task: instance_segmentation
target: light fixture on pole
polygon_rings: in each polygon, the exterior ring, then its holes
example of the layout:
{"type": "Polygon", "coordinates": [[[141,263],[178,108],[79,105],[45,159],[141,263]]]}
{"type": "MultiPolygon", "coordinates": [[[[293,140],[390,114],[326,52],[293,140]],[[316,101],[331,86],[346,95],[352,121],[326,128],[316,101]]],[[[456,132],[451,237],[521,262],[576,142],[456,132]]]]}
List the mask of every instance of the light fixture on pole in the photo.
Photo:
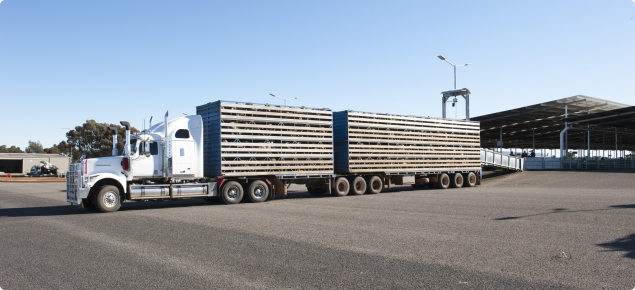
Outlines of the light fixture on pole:
{"type": "Polygon", "coordinates": [[[472,64],[470,63],[459,65],[455,65],[447,60],[446,58],[441,55],[439,55],[438,58],[444,61],[445,61],[454,67],[454,87],[455,91],[457,89],[456,82],[456,68],[462,66],[467,66],[472,64]]]}
{"type": "Polygon", "coordinates": [[[285,99],[278,97],[275,95],[270,93],[270,95],[274,97],[279,99],[284,100],[284,105],[286,108],[286,101],[289,100],[299,99],[299,97],[294,98],[290,99],[285,99]]]}

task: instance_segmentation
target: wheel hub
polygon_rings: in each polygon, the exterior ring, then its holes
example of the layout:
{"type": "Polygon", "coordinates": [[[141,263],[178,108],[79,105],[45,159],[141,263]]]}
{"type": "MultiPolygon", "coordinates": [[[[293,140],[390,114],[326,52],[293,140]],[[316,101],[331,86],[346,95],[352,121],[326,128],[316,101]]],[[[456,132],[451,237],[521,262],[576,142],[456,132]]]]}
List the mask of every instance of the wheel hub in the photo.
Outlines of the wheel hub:
{"type": "Polygon", "coordinates": [[[105,205],[108,207],[114,207],[118,202],[117,195],[113,192],[107,192],[104,196],[103,200],[105,205]]]}

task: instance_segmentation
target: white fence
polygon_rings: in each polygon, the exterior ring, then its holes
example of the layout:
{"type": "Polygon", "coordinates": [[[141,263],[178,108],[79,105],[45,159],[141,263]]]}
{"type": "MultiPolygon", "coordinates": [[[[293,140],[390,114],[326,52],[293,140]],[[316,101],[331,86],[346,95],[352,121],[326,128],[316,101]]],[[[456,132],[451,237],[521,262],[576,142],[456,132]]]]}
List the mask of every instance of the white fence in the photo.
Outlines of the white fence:
{"type": "Polygon", "coordinates": [[[524,158],[513,156],[508,155],[500,153],[485,149],[481,149],[480,153],[481,155],[481,166],[489,166],[515,170],[524,170],[524,158]]]}

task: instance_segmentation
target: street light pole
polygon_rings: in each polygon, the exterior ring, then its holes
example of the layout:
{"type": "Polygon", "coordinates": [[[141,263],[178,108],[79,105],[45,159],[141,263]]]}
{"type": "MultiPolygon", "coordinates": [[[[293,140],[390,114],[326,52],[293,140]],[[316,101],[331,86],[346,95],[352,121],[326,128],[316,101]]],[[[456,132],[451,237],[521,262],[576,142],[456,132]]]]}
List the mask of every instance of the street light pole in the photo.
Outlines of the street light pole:
{"type": "Polygon", "coordinates": [[[274,97],[279,99],[284,100],[284,105],[286,108],[287,104],[286,106],[286,101],[289,100],[299,99],[299,97],[294,98],[290,99],[285,99],[278,97],[275,95],[270,93],[270,95],[274,97]]]}
{"type": "Polygon", "coordinates": [[[457,89],[456,82],[456,68],[462,66],[467,66],[472,64],[470,63],[459,65],[455,65],[447,60],[446,58],[441,55],[439,55],[438,58],[445,61],[454,67],[454,87],[455,91],[457,89]]]}

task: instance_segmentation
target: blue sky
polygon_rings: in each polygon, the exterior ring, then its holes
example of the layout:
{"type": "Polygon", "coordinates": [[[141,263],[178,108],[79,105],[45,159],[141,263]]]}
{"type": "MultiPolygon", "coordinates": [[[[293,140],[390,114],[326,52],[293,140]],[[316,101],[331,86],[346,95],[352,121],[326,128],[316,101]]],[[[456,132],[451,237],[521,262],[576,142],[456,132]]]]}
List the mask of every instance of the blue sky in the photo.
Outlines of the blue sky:
{"type": "MultiPolygon", "coordinates": [[[[24,148],[29,140],[39,140],[46,148],[65,139],[65,128],[81,125],[87,119],[112,123],[126,120],[139,129],[152,116],[159,118],[169,109],[171,116],[196,113],[196,106],[219,99],[282,104],[272,93],[283,98],[301,97],[288,105],[441,117],[441,91],[454,88],[452,66],[436,58],[440,53],[455,64],[470,63],[474,65],[458,68],[458,86],[471,89],[471,117],[580,94],[635,105],[635,4],[634,0],[490,1],[328,1],[53,1],[5,0],[0,3],[0,143],[24,148]]],[[[459,118],[465,118],[462,100],[457,108],[459,118]]],[[[455,111],[449,110],[448,117],[455,117],[455,111]]]]}

